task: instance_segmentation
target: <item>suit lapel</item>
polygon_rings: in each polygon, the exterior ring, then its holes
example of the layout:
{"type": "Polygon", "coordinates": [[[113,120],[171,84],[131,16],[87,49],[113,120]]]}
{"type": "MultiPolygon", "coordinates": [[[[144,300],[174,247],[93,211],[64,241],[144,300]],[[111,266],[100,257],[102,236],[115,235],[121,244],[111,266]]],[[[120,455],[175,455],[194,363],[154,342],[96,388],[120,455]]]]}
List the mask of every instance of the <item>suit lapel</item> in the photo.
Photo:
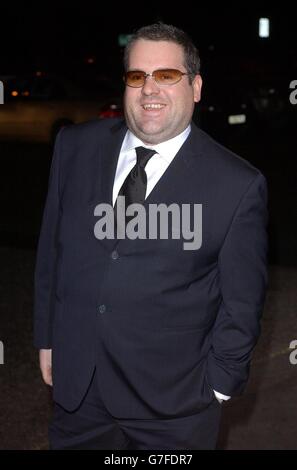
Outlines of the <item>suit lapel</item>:
{"type": "Polygon", "coordinates": [[[183,199],[187,197],[187,188],[191,189],[191,184],[189,184],[193,178],[192,166],[200,155],[199,150],[199,145],[197,141],[198,133],[199,132],[195,125],[192,125],[191,133],[182,146],[172,161],[151,192],[145,200],[145,205],[161,203],[161,202],[169,204],[173,202],[182,203],[183,199]]]}
{"type": "Polygon", "coordinates": [[[101,191],[101,200],[107,203],[112,205],[112,197],[113,187],[117,164],[119,156],[122,143],[127,130],[127,128],[122,121],[113,127],[110,131],[110,139],[105,147],[104,152],[102,155],[101,164],[101,170],[100,174],[101,184],[100,183],[101,191]]]}
{"type": "MultiPolygon", "coordinates": [[[[114,180],[119,156],[123,140],[127,131],[127,128],[123,120],[111,128],[108,137],[105,141],[100,140],[101,153],[99,175],[99,182],[94,192],[93,201],[94,209],[97,204],[105,203],[112,206],[112,197],[114,180]]],[[[113,246],[117,243],[117,240],[104,238],[106,239],[100,240],[108,250],[112,250],[113,246]]]]}

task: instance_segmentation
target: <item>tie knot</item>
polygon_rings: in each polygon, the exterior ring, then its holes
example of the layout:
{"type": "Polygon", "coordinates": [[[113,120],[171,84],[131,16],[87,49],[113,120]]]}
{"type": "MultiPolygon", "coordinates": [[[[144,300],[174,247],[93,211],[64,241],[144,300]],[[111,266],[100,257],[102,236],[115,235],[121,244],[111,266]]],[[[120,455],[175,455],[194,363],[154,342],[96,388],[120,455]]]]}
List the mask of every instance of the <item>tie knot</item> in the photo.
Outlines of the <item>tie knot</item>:
{"type": "Polygon", "coordinates": [[[148,161],[156,152],[155,150],[146,148],[139,146],[141,147],[136,147],[135,149],[137,157],[137,164],[144,169],[148,161]]]}

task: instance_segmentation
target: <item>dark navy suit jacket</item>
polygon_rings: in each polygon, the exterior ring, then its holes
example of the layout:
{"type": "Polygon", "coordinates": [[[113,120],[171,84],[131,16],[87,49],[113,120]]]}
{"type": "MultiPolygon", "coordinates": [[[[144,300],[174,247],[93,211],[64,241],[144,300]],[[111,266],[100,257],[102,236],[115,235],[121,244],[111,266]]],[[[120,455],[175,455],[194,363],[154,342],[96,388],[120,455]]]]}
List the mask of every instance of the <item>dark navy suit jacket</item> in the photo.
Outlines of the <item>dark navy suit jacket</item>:
{"type": "Polygon", "coordinates": [[[69,411],[77,408],[86,392],[95,368],[103,401],[112,415],[119,418],[136,418],[179,417],[194,414],[206,408],[214,398],[213,389],[230,396],[241,394],[247,382],[251,354],[260,333],[260,319],[263,307],[267,279],[266,266],[267,241],[266,228],[267,219],[265,179],[258,170],[220,145],[193,124],[191,133],[168,168],[143,204],[157,203],[202,204],[203,238],[200,250],[189,251],[182,248],[183,240],[172,239],[98,240],[93,233],[95,224],[94,207],[101,202],[112,203],[112,189],[120,148],[127,129],[123,123],[115,120],[106,120],[71,126],[61,131],[56,141],[48,194],[38,249],[35,279],[35,347],[53,349],[53,371],[54,399],[69,411]]]}

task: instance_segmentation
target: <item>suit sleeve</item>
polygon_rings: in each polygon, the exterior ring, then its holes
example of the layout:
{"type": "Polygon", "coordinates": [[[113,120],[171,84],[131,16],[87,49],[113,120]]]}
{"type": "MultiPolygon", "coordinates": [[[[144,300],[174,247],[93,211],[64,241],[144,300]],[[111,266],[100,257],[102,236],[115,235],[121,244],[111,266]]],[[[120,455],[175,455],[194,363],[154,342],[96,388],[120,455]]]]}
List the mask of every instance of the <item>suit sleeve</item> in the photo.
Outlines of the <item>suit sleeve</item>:
{"type": "Polygon", "coordinates": [[[241,200],[232,221],[219,255],[219,270],[222,300],[218,315],[213,329],[212,346],[208,358],[208,378],[212,388],[226,395],[241,395],[248,379],[251,356],[260,333],[260,321],[264,305],[267,282],[267,233],[266,229],[268,216],[267,211],[267,188],[265,178],[259,173],[250,185],[241,200]]]}
{"type": "Polygon", "coordinates": [[[37,252],[34,281],[34,345],[39,349],[50,349],[52,340],[52,319],[55,278],[57,255],[57,234],[59,218],[59,173],[61,146],[61,136],[62,132],[61,130],[56,139],[53,157],[50,171],[48,192],[43,217],[37,252]]]}

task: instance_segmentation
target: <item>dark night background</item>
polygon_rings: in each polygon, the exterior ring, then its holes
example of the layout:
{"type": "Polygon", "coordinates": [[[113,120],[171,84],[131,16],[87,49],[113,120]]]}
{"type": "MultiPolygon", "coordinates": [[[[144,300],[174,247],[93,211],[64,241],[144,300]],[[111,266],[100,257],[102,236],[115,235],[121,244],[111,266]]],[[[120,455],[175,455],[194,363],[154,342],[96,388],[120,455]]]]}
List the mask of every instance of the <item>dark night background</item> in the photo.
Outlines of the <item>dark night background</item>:
{"type": "MultiPolygon", "coordinates": [[[[296,433],[297,411],[295,406],[297,389],[296,366],[289,363],[290,342],[297,338],[297,231],[296,140],[297,106],[290,103],[290,82],[297,79],[297,7],[283,2],[278,7],[237,3],[219,6],[203,2],[182,2],[157,6],[151,2],[129,2],[124,5],[110,4],[108,8],[100,2],[62,3],[41,2],[33,4],[1,5],[0,50],[0,80],[34,76],[38,70],[45,76],[57,76],[74,83],[84,83],[86,96],[90,102],[90,89],[102,107],[114,100],[118,105],[122,91],[122,48],[118,43],[118,34],[130,34],[140,26],[161,20],[186,30],[199,49],[202,61],[203,97],[196,111],[197,123],[216,139],[260,169],[267,179],[269,191],[270,280],[262,326],[262,335],[255,352],[250,383],[244,396],[225,403],[219,442],[219,449],[297,449],[296,433]],[[240,104],[248,116],[247,126],[227,126],[225,118],[240,104]],[[270,18],[270,38],[258,38],[258,21],[260,17],[270,18]]],[[[53,140],[45,142],[1,136],[2,115],[13,103],[9,98],[0,107],[0,184],[1,206],[0,241],[1,266],[0,279],[0,339],[4,345],[4,364],[0,366],[0,449],[47,449],[47,422],[51,409],[51,394],[42,383],[38,369],[37,354],[32,345],[33,277],[36,247],[47,186],[53,140]]],[[[42,104],[51,108],[53,102],[49,99],[42,104]]]]}

